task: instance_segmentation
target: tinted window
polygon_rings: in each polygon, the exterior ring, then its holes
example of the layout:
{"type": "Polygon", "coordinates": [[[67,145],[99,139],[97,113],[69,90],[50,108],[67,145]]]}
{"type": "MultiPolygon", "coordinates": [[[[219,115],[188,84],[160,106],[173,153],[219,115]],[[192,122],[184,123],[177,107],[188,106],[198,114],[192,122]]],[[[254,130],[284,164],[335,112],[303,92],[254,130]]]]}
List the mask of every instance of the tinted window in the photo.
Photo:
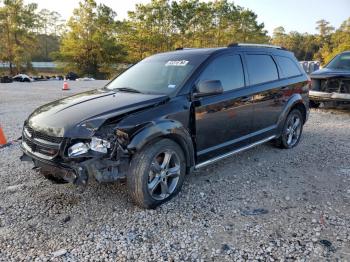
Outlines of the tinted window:
{"type": "Polygon", "coordinates": [[[281,68],[283,72],[284,77],[290,77],[300,75],[301,73],[298,67],[291,59],[286,57],[276,56],[276,59],[281,68]]]}
{"type": "Polygon", "coordinates": [[[276,65],[271,56],[267,55],[247,55],[246,57],[249,76],[251,86],[252,85],[271,81],[279,79],[278,78],[278,73],[276,65]]]}
{"type": "Polygon", "coordinates": [[[240,88],[244,86],[244,75],[240,55],[230,55],[228,56],[222,56],[212,61],[203,72],[200,77],[200,81],[207,80],[220,80],[222,84],[225,91],[240,88]]]}

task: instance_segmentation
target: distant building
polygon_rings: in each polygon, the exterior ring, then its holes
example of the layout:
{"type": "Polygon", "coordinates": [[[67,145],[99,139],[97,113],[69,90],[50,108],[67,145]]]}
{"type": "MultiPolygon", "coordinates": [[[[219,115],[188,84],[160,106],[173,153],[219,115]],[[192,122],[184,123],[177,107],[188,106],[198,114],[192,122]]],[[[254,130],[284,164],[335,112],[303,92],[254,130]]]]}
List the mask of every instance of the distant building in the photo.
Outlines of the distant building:
{"type": "MultiPolygon", "coordinates": [[[[40,72],[55,73],[58,71],[59,71],[57,63],[53,62],[31,62],[32,68],[34,70],[40,72]]],[[[0,70],[3,69],[8,69],[10,66],[11,65],[7,62],[1,62],[0,60],[0,70]]],[[[11,66],[14,68],[17,66],[13,65],[11,66]]]]}
{"type": "Polygon", "coordinates": [[[40,69],[44,68],[49,69],[55,69],[57,68],[57,64],[53,62],[31,62],[33,68],[36,69],[40,69]]]}
{"type": "MultiPolygon", "coordinates": [[[[53,62],[31,62],[33,68],[36,69],[40,69],[44,68],[47,69],[53,69],[57,68],[57,64],[53,62]]],[[[8,62],[0,62],[0,68],[9,68],[10,66],[8,62]]],[[[12,66],[15,67],[15,65],[12,66]]]]}

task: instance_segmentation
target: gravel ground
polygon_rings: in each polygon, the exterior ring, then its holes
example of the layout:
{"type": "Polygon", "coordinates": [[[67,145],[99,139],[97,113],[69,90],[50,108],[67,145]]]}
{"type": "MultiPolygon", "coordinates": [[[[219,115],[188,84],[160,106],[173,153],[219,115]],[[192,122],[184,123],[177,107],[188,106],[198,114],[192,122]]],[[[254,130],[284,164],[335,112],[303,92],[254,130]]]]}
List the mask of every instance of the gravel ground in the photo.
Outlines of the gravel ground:
{"type": "MultiPolygon", "coordinates": [[[[345,111],[313,110],[305,127],[302,142],[293,150],[279,150],[268,144],[244,152],[222,161],[210,167],[195,172],[187,177],[182,192],[170,202],[154,210],[143,210],[133,205],[128,198],[125,185],[119,184],[99,184],[91,182],[85,191],[81,192],[74,186],[53,184],[32,171],[30,164],[20,162],[18,158],[21,154],[18,143],[0,150],[0,261],[34,260],[39,261],[103,261],[233,261],[350,261],[350,113],[345,111]]],[[[71,91],[61,91],[62,82],[19,84],[0,84],[0,122],[9,140],[19,138],[23,121],[34,108],[46,102],[86,89],[102,86],[104,82],[70,82],[71,91]]]]}

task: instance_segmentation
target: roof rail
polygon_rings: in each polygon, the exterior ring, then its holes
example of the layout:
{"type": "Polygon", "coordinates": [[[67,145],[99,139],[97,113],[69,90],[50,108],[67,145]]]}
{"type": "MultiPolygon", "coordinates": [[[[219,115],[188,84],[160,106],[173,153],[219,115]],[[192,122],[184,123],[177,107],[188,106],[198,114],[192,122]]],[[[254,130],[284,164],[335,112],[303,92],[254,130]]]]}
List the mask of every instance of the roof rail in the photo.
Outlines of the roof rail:
{"type": "Polygon", "coordinates": [[[187,50],[198,49],[196,48],[187,48],[183,47],[179,47],[175,49],[176,51],[183,50],[187,50]]]}
{"type": "Polygon", "coordinates": [[[232,43],[227,46],[228,47],[258,47],[272,48],[285,50],[285,48],[281,47],[281,46],[265,44],[261,44],[247,43],[232,43]]]}

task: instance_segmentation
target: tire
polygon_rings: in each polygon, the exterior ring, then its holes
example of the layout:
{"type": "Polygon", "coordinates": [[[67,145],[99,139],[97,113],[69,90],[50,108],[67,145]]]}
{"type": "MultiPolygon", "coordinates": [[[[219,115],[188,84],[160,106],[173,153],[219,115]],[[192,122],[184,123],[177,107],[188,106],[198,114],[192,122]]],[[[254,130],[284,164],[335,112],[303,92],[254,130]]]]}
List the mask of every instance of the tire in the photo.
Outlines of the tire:
{"type": "Polygon", "coordinates": [[[319,108],[320,104],[320,102],[315,102],[317,101],[310,100],[309,106],[312,108],[319,108]]]}
{"type": "Polygon", "coordinates": [[[171,199],[178,194],[182,186],[185,177],[186,163],[183,151],[177,143],[169,139],[163,139],[146,146],[139,152],[135,154],[131,161],[129,171],[127,175],[127,185],[129,193],[134,203],[143,208],[152,209],[171,199]]]}
{"type": "Polygon", "coordinates": [[[303,128],[303,118],[302,113],[297,109],[293,109],[288,115],[285,121],[282,131],[281,135],[275,142],[276,146],[277,146],[284,149],[290,149],[296,146],[299,142],[302,134],[303,128]]]}

